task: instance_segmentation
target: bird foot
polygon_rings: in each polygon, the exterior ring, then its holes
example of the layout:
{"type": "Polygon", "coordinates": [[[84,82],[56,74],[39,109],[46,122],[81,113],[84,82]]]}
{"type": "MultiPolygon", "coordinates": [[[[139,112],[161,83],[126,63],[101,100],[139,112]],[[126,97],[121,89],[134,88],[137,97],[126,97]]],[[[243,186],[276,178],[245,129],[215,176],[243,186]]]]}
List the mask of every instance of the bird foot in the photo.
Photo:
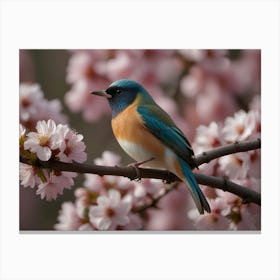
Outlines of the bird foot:
{"type": "Polygon", "coordinates": [[[128,167],[132,167],[134,168],[136,172],[136,176],[134,180],[139,181],[141,180],[141,174],[139,168],[142,165],[155,159],[153,156],[152,158],[150,158],[146,160],[139,162],[132,163],[128,164],[128,167]]]}

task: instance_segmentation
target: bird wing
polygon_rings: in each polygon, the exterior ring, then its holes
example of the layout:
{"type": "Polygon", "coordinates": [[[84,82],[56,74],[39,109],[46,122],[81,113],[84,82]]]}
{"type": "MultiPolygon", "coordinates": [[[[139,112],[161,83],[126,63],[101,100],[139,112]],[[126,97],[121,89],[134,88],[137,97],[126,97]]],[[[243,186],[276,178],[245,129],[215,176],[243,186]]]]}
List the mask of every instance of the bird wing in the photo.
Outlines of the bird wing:
{"type": "Polygon", "coordinates": [[[191,146],[189,142],[186,138],[183,133],[175,124],[170,117],[166,112],[156,105],[152,105],[138,105],[137,110],[143,121],[146,128],[164,144],[170,148],[180,157],[190,164],[191,167],[197,167],[193,158],[194,153],[191,146]]]}

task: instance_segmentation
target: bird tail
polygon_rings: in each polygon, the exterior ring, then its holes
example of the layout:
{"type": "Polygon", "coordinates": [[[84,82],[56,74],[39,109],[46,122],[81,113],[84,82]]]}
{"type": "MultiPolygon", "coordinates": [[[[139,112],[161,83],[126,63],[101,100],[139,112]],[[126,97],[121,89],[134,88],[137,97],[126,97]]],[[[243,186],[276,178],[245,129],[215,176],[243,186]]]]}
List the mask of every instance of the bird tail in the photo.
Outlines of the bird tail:
{"type": "Polygon", "coordinates": [[[204,214],[204,210],[209,213],[211,212],[210,206],[209,205],[195,178],[189,165],[183,159],[179,158],[178,159],[179,163],[183,174],[185,178],[182,178],[187,185],[187,186],[190,191],[196,205],[200,214],[204,214]]]}

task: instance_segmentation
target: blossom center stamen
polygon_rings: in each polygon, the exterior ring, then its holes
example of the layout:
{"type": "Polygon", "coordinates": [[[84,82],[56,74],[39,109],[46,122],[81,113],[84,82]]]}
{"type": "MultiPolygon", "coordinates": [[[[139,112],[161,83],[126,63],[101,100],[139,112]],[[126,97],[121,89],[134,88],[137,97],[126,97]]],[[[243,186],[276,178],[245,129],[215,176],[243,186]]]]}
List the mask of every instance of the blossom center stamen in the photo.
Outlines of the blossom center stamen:
{"type": "Polygon", "coordinates": [[[236,132],[237,130],[238,134],[242,135],[240,134],[243,134],[244,130],[244,126],[243,125],[239,125],[237,126],[236,127],[236,132]]]}
{"type": "Polygon", "coordinates": [[[45,135],[40,135],[39,137],[39,141],[41,146],[47,146],[48,145],[49,137],[45,135]]]}
{"type": "Polygon", "coordinates": [[[68,146],[67,146],[64,152],[66,156],[69,156],[70,155],[72,151],[70,147],[68,146]]]}
{"type": "Polygon", "coordinates": [[[105,215],[108,217],[112,217],[116,214],[115,213],[114,209],[113,209],[109,207],[105,209],[105,215]]]}
{"type": "Polygon", "coordinates": [[[237,157],[235,156],[233,156],[233,159],[236,164],[240,166],[242,166],[243,161],[237,157]]]}
{"type": "Polygon", "coordinates": [[[21,99],[21,104],[23,108],[25,108],[29,106],[30,105],[30,101],[28,99],[24,98],[21,99]]]}

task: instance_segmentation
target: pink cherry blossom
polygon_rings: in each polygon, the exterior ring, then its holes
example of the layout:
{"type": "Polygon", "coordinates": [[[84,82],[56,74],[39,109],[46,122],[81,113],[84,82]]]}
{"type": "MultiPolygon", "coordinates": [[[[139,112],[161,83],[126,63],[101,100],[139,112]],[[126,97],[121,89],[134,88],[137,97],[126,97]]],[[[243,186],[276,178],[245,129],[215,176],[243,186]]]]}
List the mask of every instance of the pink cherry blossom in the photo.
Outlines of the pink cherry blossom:
{"type": "Polygon", "coordinates": [[[221,145],[221,128],[219,124],[215,122],[211,122],[208,126],[202,125],[200,125],[197,129],[197,134],[195,140],[195,144],[197,148],[198,149],[199,149],[203,148],[204,150],[214,148],[220,145],[221,145]]]}
{"type": "Polygon", "coordinates": [[[104,178],[105,176],[102,177],[98,175],[94,174],[84,174],[85,180],[83,184],[84,187],[88,190],[95,193],[101,194],[106,192],[105,184],[105,180],[104,178]]]}
{"type": "Polygon", "coordinates": [[[197,97],[196,103],[196,107],[197,113],[202,123],[209,123],[209,120],[217,121],[221,121],[227,116],[232,114],[236,110],[236,106],[232,101],[232,97],[223,89],[221,89],[219,84],[215,81],[209,80],[205,86],[204,92],[200,93],[197,97]]]}
{"type": "Polygon", "coordinates": [[[230,155],[224,156],[218,159],[219,165],[219,169],[226,175],[230,178],[233,179],[244,179],[247,175],[250,165],[250,157],[248,153],[236,153],[230,155]]]}
{"type": "Polygon", "coordinates": [[[106,75],[110,81],[118,80],[121,77],[128,77],[131,75],[133,68],[133,63],[131,55],[128,53],[121,50],[116,50],[114,56],[107,60],[100,61],[96,63],[95,68],[96,72],[100,75],[106,77],[106,75]]]}
{"type": "Polygon", "coordinates": [[[37,132],[31,132],[27,134],[27,139],[24,144],[24,148],[29,150],[37,155],[39,159],[45,161],[49,160],[52,154],[51,150],[54,149],[58,148],[59,143],[55,143],[53,140],[53,136],[55,132],[56,128],[56,123],[52,120],[48,120],[48,122],[44,121],[39,121],[36,126],[37,132]]]}
{"type": "MultiPolygon", "coordinates": [[[[85,174],[85,180],[84,185],[88,191],[95,193],[95,194],[106,195],[109,189],[113,188],[117,189],[123,193],[131,195],[132,200],[135,205],[139,203],[144,204],[142,200],[148,198],[152,195],[159,195],[164,189],[164,185],[161,180],[151,179],[143,179],[140,181],[132,181],[126,177],[114,176],[107,175],[102,177],[94,174],[85,174]]],[[[94,160],[94,164],[109,166],[116,166],[120,165],[121,159],[119,155],[110,151],[104,151],[101,157],[94,160]]]]}
{"type": "Polygon", "coordinates": [[[178,50],[180,54],[184,56],[186,59],[191,61],[198,62],[203,60],[207,54],[205,50],[193,49],[181,49],[183,50],[178,50]]]}
{"type": "Polygon", "coordinates": [[[231,222],[229,228],[235,230],[256,230],[260,229],[260,213],[257,214],[259,215],[253,215],[248,211],[248,207],[250,207],[251,206],[244,205],[240,207],[234,210],[233,210],[231,214],[234,218],[231,222]]]}
{"type": "Polygon", "coordinates": [[[66,162],[70,162],[74,161],[78,162],[82,162],[86,161],[87,156],[85,152],[84,151],[86,147],[84,143],[82,142],[83,138],[82,134],[77,134],[66,125],[61,125],[60,123],[57,127],[56,132],[56,136],[57,134],[56,141],[62,144],[60,144],[60,152],[58,155],[58,157],[61,161],[66,162]]]}
{"type": "Polygon", "coordinates": [[[20,102],[20,121],[26,128],[33,129],[38,121],[52,119],[56,122],[61,123],[66,123],[66,116],[61,113],[62,107],[60,101],[56,99],[49,101],[44,98],[44,94],[39,84],[26,84],[24,83],[20,85],[20,92],[19,96],[20,102]]]}
{"type": "Polygon", "coordinates": [[[77,229],[80,231],[91,231],[95,230],[95,229],[92,224],[88,223],[84,223],[77,229]]]}
{"type": "Polygon", "coordinates": [[[76,82],[73,86],[66,94],[64,98],[67,106],[74,112],[82,112],[83,117],[87,121],[95,121],[99,119],[103,115],[109,114],[109,106],[106,100],[97,96],[90,94],[93,89],[102,89],[108,87],[108,81],[104,81],[99,79],[94,81],[80,80],[76,82]]]}
{"type": "Polygon", "coordinates": [[[149,179],[145,178],[147,179],[141,179],[141,181],[137,181],[133,182],[133,196],[136,198],[142,198],[146,196],[146,195],[151,196],[157,196],[163,193],[165,188],[163,183],[162,180],[154,179],[149,179]]]}
{"type": "Polygon", "coordinates": [[[37,157],[41,160],[46,161],[52,157],[60,160],[64,162],[70,162],[74,161],[79,162],[84,162],[87,157],[85,151],[85,145],[82,141],[83,137],[82,135],[78,134],[72,130],[66,125],[59,124],[57,127],[53,120],[48,120],[48,122],[44,121],[39,121],[36,126],[37,132],[30,132],[28,133],[24,142],[24,149],[29,150],[33,153],[36,153],[37,157]]]}
{"type": "Polygon", "coordinates": [[[95,203],[93,198],[92,198],[90,193],[88,191],[88,195],[86,196],[81,197],[77,198],[76,199],[75,203],[77,215],[82,219],[88,219],[88,210],[90,205],[94,203],[95,203]]]}
{"type": "Polygon", "coordinates": [[[80,188],[77,188],[74,192],[76,198],[87,198],[88,194],[88,190],[87,189],[83,187],[78,187],[80,188]]]}
{"type": "Polygon", "coordinates": [[[82,225],[81,221],[76,212],[76,208],[74,204],[71,202],[64,202],[61,207],[61,209],[59,212],[58,219],[57,217],[58,223],[54,225],[54,228],[57,230],[65,231],[78,230],[81,225],[82,225]]]}
{"type": "Polygon", "coordinates": [[[52,171],[47,178],[47,181],[39,184],[37,189],[36,194],[40,195],[42,199],[46,198],[47,201],[54,200],[56,199],[58,194],[62,194],[64,189],[70,189],[74,182],[72,178],[77,176],[77,174],[72,172],[60,172],[59,176],[54,174],[56,173],[52,171]]]}
{"type": "Polygon", "coordinates": [[[68,83],[74,83],[78,81],[87,77],[89,77],[94,74],[93,71],[92,61],[93,59],[90,51],[77,51],[75,52],[74,52],[69,61],[69,64],[67,70],[67,75],[66,79],[68,83]]]}
{"type": "Polygon", "coordinates": [[[188,61],[192,62],[194,66],[191,66],[188,74],[183,77],[180,84],[182,93],[189,97],[194,97],[209,92],[209,88],[215,88],[217,92],[230,92],[230,67],[231,65],[229,59],[224,56],[228,53],[224,50],[181,50],[180,53],[184,55],[188,61]]]}
{"type": "Polygon", "coordinates": [[[110,82],[107,78],[97,73],[96,64],[101,61],[107,58],[109,51],[105,50],[97,50],[93,51],[89,50],[85,50],[81,51],[75,51],[71,57],[69,63],[67,70],[67,74],[66,81],[72,85],[71,89],[65,94],[65,102],[70,109],[75,112],[81,112],[86,121],[95,121],[105,114],[109,114],[109,107],[105,99],[89,94],[93,89],[105,89],[110,82]]]}
{"type": "Polygon", "coordinates": [[[230,221],[223,215],[228,212],[228,207],[226,203],[221,198],[217,198],[215,199],[210,199],[209,202],[211,209],[211,213],[205,213],[204,215],[200,215],[198,214],[196,209],[194,209],[190,210],[188,214],[190,219],[192,219],[197,230],[228,230],[229,228],[230,221]]]}
{"type": "Polygon", "coordinates": [[[113,51],[104,49],[102,50],[88,50],[82,49],[84,50],[72,50],[71,53],[72,54],[69,60],[69,62],[66,71],[66,81],[69,83],[74,83],[81,80],[86,79],[90,80],[94,79],[97,75],[94,68],[95,64],[101,61],[107,60],[113,51]]]}
{"type": "MultiPolygon", "coordinates": [[[[107,191],[107,187],[111,186],[114,187],[121,181],[124,180],[120,177],[116,176],[105,175],[107,176],[101,176],[93,174],[85,174],[85,179],[84,186],[89,190],[93,192],[101,194],[105,194],[107,191]]],[[[116,166],[120,164],[121,157],[115,153],[110,151],[104,151],[101,156],[101,157],[94,159],[94,163],[98,165],[111,166],[116,166]]],[[[128,179],[126,183],[130,183],[128,179]]]]}
{"type": "Polygon", "coordinates": [[[121,160],[121,157],[117,154],[111,151],[104,151],[101,156],[100,158],[96,158],[94,161],[94,163],[98,165],[113,166],[119,165],[121,160]]]}
{"type": "MultiPolygon", "coordinates": [[[[53,120],[46,121],[38,121],[36,128],[37,132],[29,132],[25,137],[21,136],[21,140],[23,148],[23,156],[32,161],[34,160],[34,154],[41,160],[47,161],[51,158],[55,158],[63,161],[70,162],[75,161],[82,162],[86,159],[86,155],[84,151],[85,147],[84,143],[82,142],[83,136],[72,131],[68,126],[60,124],[57,127],[53,120]]],[[[20,164],[20,175],[21,183],[24,187],[28,186],[32,187],[38,186],[36,193],[40,195],[42,199],[46,198],[48,200],[56,199],[58,194],[62,194],[65,188],[69,189],[74,183],[73,178],[77,176],[77,174],[72,172],[60,172],[43,169],[30,165],[20,164]]],[[[20,126],[20,134],[23,135],[24,129],[20,126]]]]}
{"type": "MultiPolygon", "coordinates": [[[[261,209],[258,205],[251,203],[247,204],[243,204],[241,198],[231,193],[220,190],[216,190],[218,197],[226,203],[228,207],[223,213],[229,220],[230,224],[228,229],[235,230],[255,230],[260,229],[260,220],[261,216],[260,209],[261,209]]],[[[260,192],[260,181],[253,178],[248,178],[244,179],[239,179],[235,180],[235,182],[250,189],[260,192]]]]}
{"type": "Polygon", "coordinates": [[[241,94],[246,94],[250,89],[250,94],[255,95],[260,93],[260,76],[255,73],[251,75],[253,71],[259,71],[260,56],[253,54],[254,50],[244,51],[240,51],[240,57],[234,60],[230,58],[230,52],[223,50],[198,50],[192,59],[191,55],[192,51],[187,50],[179,53],[186,57],[186,59],[190,64],[190,68],[186,75],[181,79],[180,86],[182,93],[187,97],[193,100],[197,111],[197,116],[200,122],[207,124],[209,120],[216,121],[221,121],[226,117],[234,113],[238,108],[237,100],[241,97],[241,94]],[[236,65],[245,57],[248,57],[239,65],[246,64],[251,65],[247,67],[248,74],[245,69],[242,75],[245,77],[250,76],[250,81],[244,83],[247,85],[239,85],[237,81],[242,79],[237,75],[239,66],[236,65]]]}
{"type": "Polygon", "coordinates": [[[97,206],[91,206],[89,212],[89,217],[91,222],[97,229],[102,230],[112,230],[116,229],[118,225],[123,226],[127,225],[129,222],[128,214],[132,206],[130,199],[121,198],[120,192],[117,190],[109,190],[108,196],[102,196],[98,197],[97,202],[97,206]]]}
{"type": "Polygon", "coordinates": [[[231,61],[226,57],[227,53],[227,50],[206,50],[206,54],[204,58],[200,61],[198,65],[203,68],[206,73],[211,77],[212,76],[216,76],[217,78],[217,82],[221,82],[222,79],[223,83],[225,83],[221,86],[228,86],[228,78],[229,80],[228,74],[230,70],[231,65],[231,61]]]}
{"type": "MultiPolygon", "coordinates": [[[[200,125],[197,129],[196,134],[193,145],[194,151],[198,154],[205,152],[206,152],[221,145],[222,140],[221,137],[221,125],[215,122],[211,122],[208,126],[202,125],[200,125]]],[[[199,168],[201,173],[209,175],[213,175],[215,172],[217,167],[218,161],[218,159],[215,159],[206,164],[202,164],[199,168]]]]}
{"type": "Polygon", "coordinates": [[[247,174],[248,177],[258,179],[261,177],[261,151],[259,150],[252,150],[254,151],[249,151],[248,154],[250,158],[250,167],[247,174]]]}
{"type": "Polygon", "coordinates": [[[229,142],[240,141],[248,140],[252,134],[254,134],[257,130],[257,126],[259,115],[257,112],[251,111],[247,113],[241,110],[236,113],[235,113],[233,117],[227,117],[225,121],[225,125],[222,131],[225,141],[229,142]]]}
{"type": "MultiPolygon", "coordinates": [[[[230,208],[234,206],[239,205],[242,201],[240,197],[232,193],[223,191],[224,190],[217,189],[216,191],[217,197],[221,198],[230,208]]],[[[233,181],[242,185],[247,186],[247,179],[237,179],[233,181]]],[[[226,214],[228,214],[227,212],[226,214]]]]}
{"type": "Polygon", "coordinates": [[[125,226],[118,226],[123,230],[142,230],[144,225],[143,224],[143,220],[139,215],[135,214],[134,214],[130,212],[128,215],[129,221],[125,226]]]}
{"type": "Polygon", "coordinates": [[[188,97],[193,98],[202,91],[203,87],[202,88],[203,83],[202,83],[204,76],[204,74],[201,68],[197,67],[193,67],[190,71],[190,74],[183,77],[180,84],[180,88],[183,93],[188,97]]]}
{"type": "Polygon", "coordinates": [[[34,166],[28,164],[20,163],[19,166],[19,174],[20,182],[23,187],[29,187],[34,188],[40,181],[39,177],[37,175],[37,168],[34,166]]]}
{"type": "MultiPolygon", "coordinates": [[[[171,61],[176,62],[172,57],[173,51],[171,50],[134,50],[132,53],[130,50],[129,54],[131,55],[132,65],[137,65],[137,67],[133,68],[133,71],[130,76],[131,78],[140,82],[147,85],[157,85],[165,75],[162,73],[162,69],[163,63],[168,63],[172,65],[171,61]],[[161,71],[158,70],[161,69],[161,71]]],[[[173,67],[173,73],[168,78],[174,78],[174,74],[177,71],[173,67]]]]}
{"type": "Polygon", "coordinates": [[[43,93],[39,85],[37,84],[21,84],[20,87],[19,101],[20,103],[20,122],[25,124],[25,125],[33,121],[36,117],[36,120],[38,120],[37,116],[39,115],[40,117],[40,110],[39,112],[40,104],[43,99],[43,93]]]}
{"type": "Polygon", "coordinates": [[[148,219],[145,224],[145,228],[149,230],[180,230],[191,229],[193,228],[191,223],[187,216],[188,207],[194,203],[189,198],[189,194],[185,185],[181,183],[176,189],[170,192],[159,201],[158,205],[158,209],[151,209],[147,211],[148,215],[148,219]]]}
{"type": "Polygon", "coordinates": [[[19,126],[19,135],[20,137],[24,137],[26,132],[26,128],[21,124],[19,126]]]}
{"type": "MultiPolygon", "coordinates": [[[[177,219],[177,217],[172,214],[174,213],[169,212],[167,208],[167,210],[163,209],[159,210],[155,209],[151,209],[147,212],[149,213],[149,218],[147,222],[146,221],[145,229],[154,231],[154,230],[158,231],[169,230],[180,230],[176,227],[178,226],[177,219]]],[[[185,219],[186,221],[186,216],[185,219]]]]}

